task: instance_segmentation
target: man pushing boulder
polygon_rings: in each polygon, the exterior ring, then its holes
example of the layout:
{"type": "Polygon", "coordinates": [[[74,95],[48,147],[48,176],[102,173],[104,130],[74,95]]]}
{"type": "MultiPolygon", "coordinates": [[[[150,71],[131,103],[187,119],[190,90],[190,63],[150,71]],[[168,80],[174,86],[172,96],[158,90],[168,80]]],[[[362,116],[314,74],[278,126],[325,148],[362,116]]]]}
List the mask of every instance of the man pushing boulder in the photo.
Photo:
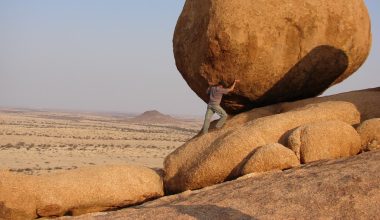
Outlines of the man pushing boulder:
{"type": "Polygon", "coordinates": [[[219,129],[223,126],[227,118],[227,114],[223,108],[220,105],[223,95],[233,91],[237,82],[239,82],[239,80],[235,80],[231,87],[227,88],[225,87],[227,87],[224,81],[220,81],[217,85],[212,85],[210,82],[207,90],[207,94],[209,94],[209,100],[202,130],[202,133],[205,134],[207,133],[209,128],[211,119],[214,113],[219,114],[220,118],[216,125],[216,128],[219,129]]]}

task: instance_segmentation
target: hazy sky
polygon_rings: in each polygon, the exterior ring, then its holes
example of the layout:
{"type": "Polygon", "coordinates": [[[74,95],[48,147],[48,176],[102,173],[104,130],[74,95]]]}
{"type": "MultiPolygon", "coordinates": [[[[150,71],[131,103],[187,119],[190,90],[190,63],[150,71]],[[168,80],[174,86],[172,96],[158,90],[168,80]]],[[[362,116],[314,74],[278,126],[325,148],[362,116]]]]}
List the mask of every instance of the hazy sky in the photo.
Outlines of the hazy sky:
{"type": "MultiPolygon", "coordinates": [[[[172,49],[172,38],[175,25],[185,0],[163,0],[159,1],[145,0],[130,1],[122,0],[0,0],[0,106],[65,109],[80,110],[132,112],[142,112],[146,110],[156,109],[165,113],[180,114],[203,115],[205,110],[205,104],[192,92],[176,69],[172,49]]],[[[327,91],[328,94],[364,88],[380,86],[379,64],[380,60],[380,0],[366,0],[372,18],[373,44],[371,54],[364,66],[349,79],[327,91]]]]}

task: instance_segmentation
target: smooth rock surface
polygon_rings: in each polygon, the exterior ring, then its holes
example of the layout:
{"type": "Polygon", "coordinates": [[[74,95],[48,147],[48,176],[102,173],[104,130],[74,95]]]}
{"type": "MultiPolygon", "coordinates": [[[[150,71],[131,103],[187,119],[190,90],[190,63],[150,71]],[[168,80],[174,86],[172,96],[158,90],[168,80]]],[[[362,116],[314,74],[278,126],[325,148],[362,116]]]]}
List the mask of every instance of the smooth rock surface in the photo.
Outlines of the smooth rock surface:
{"type": "Polygon", "coordinates": [[[357,129],[357,131],[359,134],[361,138],[362,148],[365,150],[371,150],[375,149],[380,148],[380,118],[375,118],[363,122],[357,129]]]}
{"type": "Polygon", "coordinates": [[[23,220],[37,218],[36,208],[37,210],[37,202],[36,198],[37,192],[36,187],[36,178],[33,176],[28,176],[20,174],[11,173],[7,171],[0,171],[0,219],[23,220]]]}
{"type": "Polygon", "coordinates": [[[216,82],[223,80],[231,84],[235,78],[241,80],[234,92],[224,98],[222,104],[231,115],[257,107],[280,102],[298,100],[319,95],[327,88],[344,80],[358,69],[366,59],[369,53],[371,45],[371,30],[368,12],[363,0],[257,0],[253,1],[241,0],[187,0],[177,23],[173,40],[174,54],[177,67],[185,80],[194,92],[207,103],[206,89],[209,81],[216,82]]]}
{"type": "Polygon", "coordinates": [[[162,178],[153,170],[144,167],[134,166],[95,166],[93,167],[83,168],[59,173],[40,176],[32,176],[8,172],[4,171],[0,173],[0,219],[32,219],[38,217],[60,216],[65,214],[76,215],[92,212],[110,210],[131,205],[136,204],[155,198],[164,196],[162,178]]]}
{"type": "Polygon", "coordinates": [[[293,150],[302,163],[307,163],[319,160],[330,159],[335,159],[343,157],[353,156],[357,154],[361,151],[361,140],[359,135],[354,128],[350,125],[341,121],[323,121],[325,122],[320,122],[303,125],[291,132],[288,138],[288,147],[293,150]]]}
{"type": "Polygon", "coordinates": [[[245,175],[251,173],[257,173],[270,171],[275,170],[281,170],[286,169],[300,165],[300,161],[299,160],[293,151],[278,143],[273,144],[265,145],[257,149],[250,155],[246,158],[246,162],[243,162],[243,165],[241,169],[241,175],[245,175]]]}
{"type": "Polygon", "coordinates": [[[380,162],[380,151],[367,152],[353,157],[331,161],[317,162],[281,172],[273,172],[257,175],[248,175],[236,180],[195,191],[187,191],[181,194],[166,197],[135,207],[125,209],[115,212],[89,214],[72,218],[68,217],[62,218],[80,220],[94,219],[98,220],[119,219],[200,219],[334,219],[377,219],[380,215],[380,162]]]}

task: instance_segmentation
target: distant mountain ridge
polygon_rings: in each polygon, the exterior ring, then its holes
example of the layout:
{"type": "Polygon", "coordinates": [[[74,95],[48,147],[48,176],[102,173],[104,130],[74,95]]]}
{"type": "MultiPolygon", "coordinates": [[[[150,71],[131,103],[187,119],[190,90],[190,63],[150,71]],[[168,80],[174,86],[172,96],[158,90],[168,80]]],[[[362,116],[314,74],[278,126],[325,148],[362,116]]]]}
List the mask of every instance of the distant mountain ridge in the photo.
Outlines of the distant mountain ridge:
{"type": "Polygon", "coordinates": [[[137,123],[163,123],[161,124],[168,123],[176,123],[182,121],[169,115],[162,114],[162,113],[156,110],[149,110],[151,111],[146,111],[143,113],[129,120],[130,122],[137,123]]]}

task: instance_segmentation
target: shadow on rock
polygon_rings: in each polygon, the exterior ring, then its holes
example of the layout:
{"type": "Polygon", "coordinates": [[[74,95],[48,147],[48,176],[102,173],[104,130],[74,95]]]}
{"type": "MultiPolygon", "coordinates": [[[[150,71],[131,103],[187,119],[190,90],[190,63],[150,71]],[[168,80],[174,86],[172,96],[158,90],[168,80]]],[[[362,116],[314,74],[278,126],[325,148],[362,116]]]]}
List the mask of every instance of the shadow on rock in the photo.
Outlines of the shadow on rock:
{"type": "MultiPolygon", "coordinates": [[[[278,81],[275,85],[258,99],[254,101],[251,101],[246,98],[237,96],[233,94],[225,97],[223,102],[229,105],[237,100],[241,105],[237,106],[239,110],[226,109],[236,113],[249,110],[253,108],[260,107],[281,102],[298,100],[317,96],[328,88],[346,71],[349,62],[349,58],[343,50],[327,45],[321,45],[313,49],[286,73],[282,79],[278,81]],[[241,109],[243,105],[246,109],[241,109]]],[[[226,108],[229,108],[225,105],[222,105],[226,108]]]]}

